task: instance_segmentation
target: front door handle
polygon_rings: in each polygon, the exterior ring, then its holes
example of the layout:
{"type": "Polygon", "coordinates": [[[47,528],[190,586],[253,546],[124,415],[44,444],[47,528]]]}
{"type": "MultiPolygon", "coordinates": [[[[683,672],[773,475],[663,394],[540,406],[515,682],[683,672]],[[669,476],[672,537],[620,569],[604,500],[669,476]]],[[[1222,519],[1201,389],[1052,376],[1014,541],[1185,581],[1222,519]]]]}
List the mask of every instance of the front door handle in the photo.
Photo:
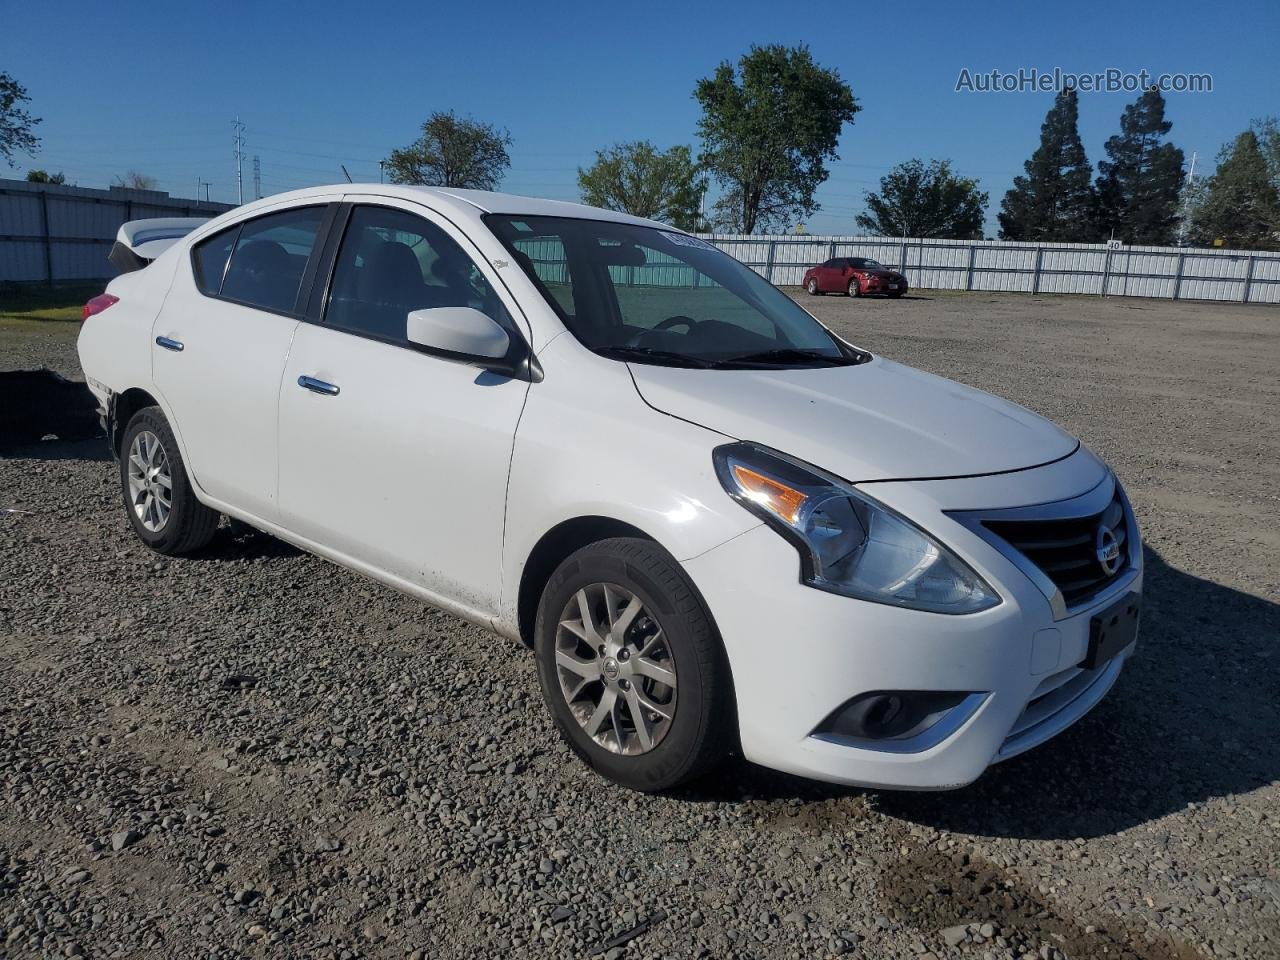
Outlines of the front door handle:
{"type": "Polygon", "coordinates": [[[306,375],[303,375],[298,378],[297,382],[299,386],[316,393],[329,396],[335,396],[339,394],[340,389],[337,385],[320,380],[306,375]]]}
{"type": "Polygon", "coordinates": [[[156,344],[168,350],[176,352],[180,352],[184,350],[184,344],[180,341],[163,336],[157,336],[155,340],[156,344]]]}

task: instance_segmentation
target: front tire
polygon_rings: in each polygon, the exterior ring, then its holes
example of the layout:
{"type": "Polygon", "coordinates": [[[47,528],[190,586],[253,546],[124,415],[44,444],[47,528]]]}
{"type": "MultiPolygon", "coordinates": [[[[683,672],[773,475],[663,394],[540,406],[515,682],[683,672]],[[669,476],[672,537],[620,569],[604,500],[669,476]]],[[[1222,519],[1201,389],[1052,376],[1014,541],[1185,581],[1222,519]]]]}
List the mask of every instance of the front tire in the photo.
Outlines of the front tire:
{"type": "Polygon", "coordinates": [[[847,287],[847,293],[849,297],[854,298],[861,296],[861,291],[859,282],[856,278],[850,280],[847,287]]]}
{"type": "Polygon", "coordinates": [[[651,541],[619,537],[589,545],[569,556],[551,577],[543,593],[535,626],[535,652],[542,693],[560,733],[574,752],[601,775],[631,789],[648,792],[665,790],[702,775],[729,752],[735,717],[728,664],[719,637],[694,588],[674,559],[651,541]]]}
{"type": "Polygon", "coordinates": [[[806,284],[806,289],[809,295],[814,296],[819,295],[819,287],[815,278],[810,278],[806,284]]]}
{"type": "Polygon", "coordinates": [[[154,551],[165,555],[175,555],[195,551],[207,545],[216,530],[220,515],[203,504],[195,497],[172,430],[159,407],[151,406],[139,410],[129,421],[121,441],[120,472],[123,500],[130,523],[140,540],[154,551]]]}

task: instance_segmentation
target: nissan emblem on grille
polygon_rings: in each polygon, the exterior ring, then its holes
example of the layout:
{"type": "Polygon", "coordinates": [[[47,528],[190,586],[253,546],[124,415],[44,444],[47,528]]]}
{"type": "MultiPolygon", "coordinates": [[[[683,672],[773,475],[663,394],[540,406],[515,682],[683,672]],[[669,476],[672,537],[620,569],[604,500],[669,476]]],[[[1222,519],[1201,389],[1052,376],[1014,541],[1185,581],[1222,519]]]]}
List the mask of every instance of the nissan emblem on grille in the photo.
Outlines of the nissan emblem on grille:
{"type": "Polygon", "coordinates": [[[1102,522],[1098,527],[1095,539],[1096,556],[1104,572],[1109,576],[1115,573],[1120,565],[1120,549],[1117,539],[1112,531],[1106,524],[1102,522]]]}

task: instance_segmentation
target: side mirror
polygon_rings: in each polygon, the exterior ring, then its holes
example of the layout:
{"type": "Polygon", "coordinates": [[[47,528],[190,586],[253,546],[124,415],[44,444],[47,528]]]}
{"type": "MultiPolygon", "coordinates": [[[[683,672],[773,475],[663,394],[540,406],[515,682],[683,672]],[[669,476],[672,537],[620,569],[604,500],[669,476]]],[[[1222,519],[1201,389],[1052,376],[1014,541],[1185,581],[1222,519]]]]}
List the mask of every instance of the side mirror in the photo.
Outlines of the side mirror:
{"type": "Polygon", "coordinates": [[[506,357],[510,347],[510,340],[506,331],[494,320],[482,312],[472,307],[439,307],[419,309],[409,312],[406,321],[406,337],[409,342],[433,350],[484,360],[500,360],[506,357]]]}

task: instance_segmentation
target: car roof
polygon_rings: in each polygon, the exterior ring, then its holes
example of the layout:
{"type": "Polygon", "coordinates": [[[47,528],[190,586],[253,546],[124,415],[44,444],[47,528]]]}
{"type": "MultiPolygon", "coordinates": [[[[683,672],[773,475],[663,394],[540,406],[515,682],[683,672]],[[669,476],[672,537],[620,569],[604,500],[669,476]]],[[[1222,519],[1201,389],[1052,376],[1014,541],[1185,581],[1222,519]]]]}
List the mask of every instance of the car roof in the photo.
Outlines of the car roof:
{"type": "Polygon", "coordinates": [[[619,222],[658,228],[669,231],[682,232],[669,225],[619,212],[575,203],[485,191],[438,187],[369,183],[341,183],[307,188],[274,195],[230,211],[236,218],[259,207],[274,207],[287,202],[337,194],[369,195],[423,202],[446,213],[473,220],[483,213],[535,216],[550,216],[619,222]]]}

